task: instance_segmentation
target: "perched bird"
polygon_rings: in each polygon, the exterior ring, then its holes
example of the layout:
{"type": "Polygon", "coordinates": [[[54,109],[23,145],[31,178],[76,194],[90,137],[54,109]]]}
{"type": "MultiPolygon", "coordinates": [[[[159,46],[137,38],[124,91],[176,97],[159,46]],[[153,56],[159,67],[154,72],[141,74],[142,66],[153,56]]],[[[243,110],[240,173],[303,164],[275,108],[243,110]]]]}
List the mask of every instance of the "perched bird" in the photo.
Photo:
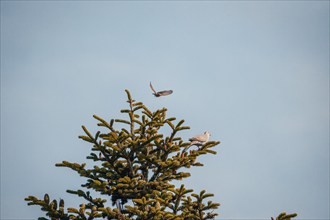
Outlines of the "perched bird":
{"type": "Polygon", "coordinates": [[[206,131],[203,134],[197,135],[189,139],[190,143],[191,144],[186,147],[185,148],[182,152],[184,154],[190,147],[194,145],[199,147],[200,146],[201,146],[208,141],[210,136],[211,136],[210,132],[206,131]]]}
{"type": "Polygon", "coordinates": [[[171,90],[167,90],[156,92],[151,83],[150,81],[150,87],[153,92],[153,95],[156,97],[164,96],[172,94],[174,92],[171,90]]]}
{"type": "Polygon", "coordinates": [[[210,134],[211,136],[210,132],[206,131],[203,134],[197,135],[189,139],[190,142],[191,140],[191,145],[201,146],[202,145],[209,140],[210,134]]]}

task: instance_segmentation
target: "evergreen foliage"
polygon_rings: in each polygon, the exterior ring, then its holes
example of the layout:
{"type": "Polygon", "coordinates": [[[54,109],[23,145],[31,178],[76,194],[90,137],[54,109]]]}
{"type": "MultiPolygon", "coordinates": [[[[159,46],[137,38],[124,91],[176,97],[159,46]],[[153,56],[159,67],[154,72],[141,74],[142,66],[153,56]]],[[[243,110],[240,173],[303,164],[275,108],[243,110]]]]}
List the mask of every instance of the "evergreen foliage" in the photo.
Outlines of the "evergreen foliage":
{"type": "Polygon", "coordinates": [[[217,154],[211,148],[219,144],[219,141],[210,141],[198,148],[185,152],[191,144],[176,135],[182,131],[190,128],[183,125],[184,119],[175,124],[176,118],[166,118],[167,109],[163,108],[153,112],[146,107],[143,103],[133,100],[128,90],[126,91],[130,108],[121,110],[122,113],[127,114],[128,119],[113,119],[109,122],[96,115],[92,116],[98,121],[98,126],[103,127],[108,131],[103,133],[99,131],[93,136],[86,127],[81,126],[86,134],[78,137],[92,144],[92,153],[86,158],[93,161],[97,164],[92,168],[86,168],[86,164],[73,163],[64,161],[55,165],[59,167],[66,167],[75,171],[81,176],[88,180],[81,186],[87,189],[91,189],[111,198],[112,204],[116,208],[106,207],[106,200],[101,198],[93,198],[88,191],[80,190],[67,190],[69,194],[74,194],[85,199],[86,203],[80,205],[80,208],[68,208],[64,211],[64,201],[51,201],[47,193],[42,200],[30,195],[24,200],[29,201],[28,205],[39,205],[51,219],[93,219],[98,218],[119,219],[211,219],[218,214],[212,212],[221,204],[205,200],[214,195],[203,191],[195,195],[191,189],[186,189],[183,184],[177,189],[172,182],[176,180],[181,180],[190,176],[190,172],[186,172],[182,169],[194,166],[203,166],[203,164],[197,161],[197,157],[206,154],[217,154]],[[170,135],[166,136],[159,131],[164,125],[170,129],[170,135]],[[123,128],[119,130],[115,128],[114,124],[123,124],[123,128]]]}
{"type": "MultiPolygon", "coordinates": [[[[96,115],[92,116],[98,121],[98,126],[103,127],[106,131],[102,133],[98,131],[95,135],[91,134],[86,127],[82,126],[85,134],[78,137],[92,145],[91,152],[87,159],[91,160],[96,164],[91,168],[87,168],[85,163],[79,164],[66,161],[55,164],[59,167],[66,167],[75,171],[82,177],[86,177],[86,182],[81,185],[86,190],[67,190],[68,193],[81,197],[86,201],[77,208],[70,207],[65,210],[63,200],[51,200],[47,193],[42,200],[32,196],[25,198],[29,205],[39,205],[48,217],[53,220],[70,220],[114,219],[127,220],[135,219],[142,220],[152,219],[187,220],[200,220],[213,219],[218,214],[213,212],[221,204],[206,200],[214,195],[203,190],[199,193],[195,194],[192,189],[186,189],[183,184],[179,187],[174,186],[173,181],[179,181],[190,176],[190,173],[185,171],[193,166],[203,166],[203,164],[197,161],[198,157],[204,154],[217,154],[212,148],[219,144],[219,141],[211,141],[187,151],[191,144],[178,136],[179,132],[190,128],[183,125],[184,119],[177,122],[175,118],[166,116],[167,109],[163,108],[152,112],[141,102],[133,100],[128,90],[126,90],[129,108],[120,111],[127,115],[127,119],[111,119],[109,122],[96,115]],[[89,190],[97,191],[103,196],[111,199],[112,207],[107,207],[107,200],[102,198],[93,198],[89,190]],[[166,137],[160,130],[165,127],[169,128],[169,133],[166,137]],[[114,126],[118,124],[122,127],[119,129],[114,126]]],[[[291,218],[283,218],[282,214],[275,220],[282,220],[291,218]]],[[[39,220],[48,219],[40,216],[39,220]]],[[[289,216],[295,218],[294,214],[289,216]]]]}
{"type": "MultiPolygon", "coordinates": [[[[280,213],[278,217],[276,217],[276,220],[290,220],[298,215],[296,213],[290,214],[286,214],[285,212],[281,212],[283,213],[280,213]]],[[[275,220],[274,219],[272,216],[271,220],[275,220]]]]}

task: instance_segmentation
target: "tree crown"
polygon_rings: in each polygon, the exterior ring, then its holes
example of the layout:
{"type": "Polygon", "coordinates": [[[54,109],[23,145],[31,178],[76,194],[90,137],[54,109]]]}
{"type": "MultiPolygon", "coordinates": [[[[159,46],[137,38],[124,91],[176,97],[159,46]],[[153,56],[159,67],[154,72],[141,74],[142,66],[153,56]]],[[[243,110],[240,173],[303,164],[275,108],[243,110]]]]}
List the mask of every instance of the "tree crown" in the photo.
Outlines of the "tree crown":
{"type": "Polygon", "coordinates": [[[59,167],[68,167],[87,179],[81,186],[87,189],[91,189],[109,197],[116,208],[106,207],[106,199],[92,197],[89,191],[77,190],[67,190],[67,192],[84,198],[86,203],[81,204],[79,209],[69,207],[65,213],[64,208],[64,200],[50,202],[49,195],[45,194],[44,199],[40,200],[32,196],[27,197],[28,205],[40,205],[47,215],[53,219],[92,219],[100,217],[112,219],[211,219],[218,214],[212,212],[221,204],[210,201],[204,203],[205,199],[214,195],[203,190],[198,194],[192,193],[193,189],[186,189],[183,184],[178,188],[173,184],[173,180],[181,180],[190,176],[189,172],[182,171],[195,166],[203,166],[203,164],[197,161],[198,157],[204,154],[217,154],[212,148],[220,143],[219,141],[206,141],[192,146],[195,142],[184,141],[177,133],[190,128],[184,125],[184,120],[175,123],[176,118],[166,116],[167,108],[159,109],[153,112],[142,103],[132,99],[130,92],[126,90],[129,108],[121,110],[121,113],[128,115],[128,119],[111,119],[109,122],[96,115],[92,115],[98,122],[98,126],[105,128],[105,132],[98,131],[94,136],[82,125],[85,134],[78,137],[92,145],[91,152],[87,158],[97,164],[90,168],[86,168],[86,163],[81,164],[64,161],[55,165],[59,167]],[[167,136],[160,131],[166,126],[170,131],[167,136]],[[120,129],[115,129],[115,124],[122,124],[120,129]]]}

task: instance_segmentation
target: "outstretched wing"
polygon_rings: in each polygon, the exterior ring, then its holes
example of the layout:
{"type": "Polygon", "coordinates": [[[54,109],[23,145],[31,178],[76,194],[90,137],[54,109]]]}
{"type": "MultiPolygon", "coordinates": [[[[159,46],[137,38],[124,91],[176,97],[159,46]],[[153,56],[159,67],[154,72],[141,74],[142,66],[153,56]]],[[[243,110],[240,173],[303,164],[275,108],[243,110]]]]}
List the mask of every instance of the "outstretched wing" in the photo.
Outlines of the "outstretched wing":
{"type": "Polygon", "coordinates": [[[150,81],[150,87],[151,89],[154,93],[155,95],[157,93],[153,87],[150,81]]]}
{"type": "Polygon", "coordinates": [[[174,92],[171,90],[163,90],[165,91],[160,91],[156,93],[160,96],[164,96],[172,94],[174,92]]]}

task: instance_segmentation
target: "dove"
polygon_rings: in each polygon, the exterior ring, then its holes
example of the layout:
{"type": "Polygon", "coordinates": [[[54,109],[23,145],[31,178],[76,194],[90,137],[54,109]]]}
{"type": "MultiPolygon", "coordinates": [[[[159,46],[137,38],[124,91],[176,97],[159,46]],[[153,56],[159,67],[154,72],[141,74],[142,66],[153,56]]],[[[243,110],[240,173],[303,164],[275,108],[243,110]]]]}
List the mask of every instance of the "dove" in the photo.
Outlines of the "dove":
{"type": "Polygon", "coordinates": [[[174,92],[171,90],[167,90],[156,92],[151,83],[150,81],[150,87],[153,92],[155,92],[152,94],[156,97],[164,96],[172,94],[174,92]]]}
{"type": "Polygon", "coordinates": [[[194,145],[199,147],[200,146],[201,146],[208,141],[210,134],[211,136],[210,132],[206,131],[203,134],[197,135],[189,139],[190,143],[191,144],[186,147],[185,148],[182,152],[183,155],[190,147],[194,145]]]}
{"type": "Polygon", "coordinates": [[[201,146],[203,144],[208,141],[209,138],[211,134],[209,133],[211,132],[205,131],[203,134],[197,135],[189,139],[190,142],[191,140],[191,145],[201,146]]]}

